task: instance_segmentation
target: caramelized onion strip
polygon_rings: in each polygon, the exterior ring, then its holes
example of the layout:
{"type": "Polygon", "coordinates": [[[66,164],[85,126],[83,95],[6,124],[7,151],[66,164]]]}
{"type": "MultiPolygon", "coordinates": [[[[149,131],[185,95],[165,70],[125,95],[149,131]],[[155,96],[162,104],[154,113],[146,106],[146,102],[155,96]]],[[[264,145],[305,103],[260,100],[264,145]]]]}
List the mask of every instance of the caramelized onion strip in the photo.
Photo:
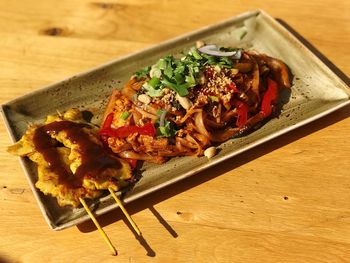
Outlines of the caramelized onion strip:
{"type": "Polygon", "coordinates": [[[157,116],[142,109],[138,107],[135,107],[135,110],[139,112],[142,116],[147,117],[155,121],[158,119],[158,116],[157,116]]]}
{"type": "Polygon", "coordinates": [[[212,136],[211,140],[214,142],[223,142],[229,139],[240,131],[240,129],[238,128],[228,128],[226,129],[221,131],[217,131],[213,133],[212,132],[212,136]]]}
{"type": "Polygon", "coordinates": [[[123,158],[139,160],[147,161],[159,164],[165,162],[165,158],[161,156],[153,156],[143,153],[135,153],[137,152],[130,150],[126,150],[128,151],[123,151],[117,154],[122,158],[123,158]]]}
{"type": "Polygon", "coordinates": [[[203,111],[201,111],[196,113],[194,118],[197,131],[202,134],[209,138],[210,140],[211,136],[210,134],[207,130],[204,124],[203,115],[203,111]]]}
{"type": "Polygon", "coordinates": [[[201,110],[203,109],[199,109],[191,108],[189,111],[188,110],[183,118],[176,122],[179,124],[181,124],[185,122],[191,115],[195,113],[203,111],[201,110]]]}
{"type": "Polygon", "coordinates": [[[191,142],[192,143],[196,145],[197,150],[195,155],[199,156],[203,154],[203,150],[201,145],[189,134],[187,134],[185,138],[186,138],[186,140],[191,142]]]}

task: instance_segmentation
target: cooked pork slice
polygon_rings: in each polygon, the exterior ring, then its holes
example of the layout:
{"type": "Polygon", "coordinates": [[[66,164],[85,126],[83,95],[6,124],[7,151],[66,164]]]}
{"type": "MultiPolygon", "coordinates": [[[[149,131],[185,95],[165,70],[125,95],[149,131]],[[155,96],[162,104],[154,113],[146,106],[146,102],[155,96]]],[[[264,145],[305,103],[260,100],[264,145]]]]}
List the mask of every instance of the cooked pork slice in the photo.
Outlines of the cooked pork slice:
{"type": "Polygon", "coordinates": [[[15,144],[7,148],[9,153],[19,156],[26,156],[37,165],[37,173],[38,179],[35,186],[46,195],[50,195],[57,198],[57,201],[60,206],[70,205],[76,208],[80,203],[79,198],[88,198],[92,199],[100,196],[102,192],[88,189],[82,187],[71,187],[67,182],[72,180],[74,177],[69,168],[71,162],[68,157],[70,153],[70,149],[63,147],[52,147],[53,152],[56,152],[60,162],[62,171],[68,175],[68,178],[62,178],[57,169],[53,169],[52,165],[44,158],[44,155],[37,151],[34,144],[34,139],[35,131],[41,126],[30,126],[23,137],[15,144]]]}
{"type": "MultiPolygon", "coordinates": [[[[82,117],[75,117],[74,120],[79,122],[71,122],[65,113],[59,120],[49,115],[46,122],[47,132],[51,137],[70,149],[69,159],[71,163],[70,170],[78,177],[82,177],[82,183],[85,188],[94,190],[97,189],[101,190],[110,188],[116,191],[117,190],[128,185],[128,181],[132,176],[130,165],[124,160],[113,156],[106,152],[97,134],[91,126],[79,121],[82,117]]],[[[73,116],[79,116],[76,112],[73,116]]]]}
{"type": "Polygon", "coordinates": [[[84,122],[80,111],[76,109],[72,109],[62,114],[48,116],[45,125],[32,125],[18,142],[8,148],[9,152],[15,155],[22,156],[26,156],[36,164],[38,169],[38,180],[35,186],[46,195],[50,195],[57,198],[58,204],[61,206],[70,205],[74,207],[79,206],[80,202],[79,198],[94,198],[98,197],[103,193],[99,190],[110,188],[116,190],[126,186],[129,180],[132,176],[130,166],[126,161],[113,156],[105,149],[93,127],[84,122]]]}

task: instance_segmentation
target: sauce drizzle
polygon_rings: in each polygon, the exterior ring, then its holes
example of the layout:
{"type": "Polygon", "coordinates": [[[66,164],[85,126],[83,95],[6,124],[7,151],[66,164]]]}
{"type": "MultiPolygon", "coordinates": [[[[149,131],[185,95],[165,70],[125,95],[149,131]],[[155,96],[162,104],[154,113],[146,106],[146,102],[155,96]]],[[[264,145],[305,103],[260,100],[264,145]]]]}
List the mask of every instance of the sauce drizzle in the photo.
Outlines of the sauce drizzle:
{"type": "Polygon", "coordinates": [[[122,165],[119,160],[111,156],[104,150],[103,146],[92,141],[87,133],[82,129],[85,127],[89,127],[88,125],[69,121],[57,121],[40,127],[35,130],[33,140],[36,150],[42,154],[44,158],[48,163],[51,170],[58,175],[59,184],[63,184],[71,188],[78,188],[82,186],[83,179],[87,176],[92,177],[96,177],[106,169],[111,168],[116,169],[120,169],[122,165]],[[74,174],[69,170],[66,169],[56,148],[53,140],[50,136],[50,134],[57,134],[63,131],[66,133],[65,139],[69,140],[73,144],[77,145],[77,149],[81,163],[74,174]]]}

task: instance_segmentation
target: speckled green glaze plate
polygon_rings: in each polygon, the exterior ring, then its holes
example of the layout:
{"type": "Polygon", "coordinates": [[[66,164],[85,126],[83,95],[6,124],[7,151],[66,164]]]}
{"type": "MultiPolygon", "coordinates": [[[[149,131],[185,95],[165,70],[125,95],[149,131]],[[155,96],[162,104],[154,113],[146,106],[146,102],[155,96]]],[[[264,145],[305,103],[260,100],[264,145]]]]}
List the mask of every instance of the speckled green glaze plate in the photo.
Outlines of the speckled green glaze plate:
{"type": "MultiPolygon", "coordinates": [[[[213,159],[190,157],[174,158],[162,165],[147,164],[143,166],[142,178],[125,195],[124,201],[127,203],[178,181],[269,140],[321,117],[350,103],[350,92],[348,86],[338,77],[295,37],[275,20],[263,11],[259,10],[242,14],[225,21],[190,33],[165,42],[145,50],[123,57],[94,69],[25,95],[2,105],[2,114],[6,125],[13,142],[19,140],[26,130],[28,123],[41,123],[47,115],[74,107],[84,110],[88,110],[94,113],[92,122],[99,124],[108,98],[113,88],[121,88],[134,72],[142,67],[152,64],[161,57],[168,54],[176,54],[191,47],[198,40],[203,40],[207,43],[253,49],[281,59],[289,66],[294,76],[293,86],[291,90],[291,94],[285,95],[286,102],[279,118],[272,119],[259,129],[244,137],[232,139],[220,145],[221,151],[213,159]]],[[[27,158],[19,158],[33,192],[44,216],[50,227],[55,230],[60,230],[80,223],[89,219],[83,208],[73,209],[59,207],[54,198],[42,194],[34,185],[37,179],[36,168],[27,158]]],[[[106,195],[93,203],[97,216],[118,207],[110,196],[106,195]]]]}

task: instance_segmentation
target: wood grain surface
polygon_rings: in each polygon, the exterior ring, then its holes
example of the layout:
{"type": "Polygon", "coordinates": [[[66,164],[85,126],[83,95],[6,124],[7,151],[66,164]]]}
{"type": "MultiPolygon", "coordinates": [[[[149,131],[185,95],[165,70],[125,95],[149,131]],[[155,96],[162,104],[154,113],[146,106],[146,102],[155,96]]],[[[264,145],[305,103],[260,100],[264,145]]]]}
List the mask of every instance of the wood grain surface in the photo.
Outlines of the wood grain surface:
{"type": "MultiPolygon", "coordinates": [[[[244,153],[208,170],[128,205],[127,208],[143,232],[144,240],[137,239],[119,209],[98,218],[118,251],[118,257],[111,256],[108,248],[91,222],[59,232],[49,230],[34,199],[18,160],[6,152],[6,148],[11,142],[2,123],[0,127],[1,157],[0,184],[0,262],[213,262],[350,262],[350,107],[346,107],[323,118],[244,153]]],[[[238,1],[218,0],[214,1],[118,0],[93,1],[65,0],[29,0],[19,1],[1,0],[0,5],[0,103],[6,101],[118,57],[150,46],[179,35],[223,20],[243,12],[260,8],[277,18],[281,19],[300,34],[322,53],[346,75],[350,75],[350,2],[345,0],[273,1],[238,1]]]]}

